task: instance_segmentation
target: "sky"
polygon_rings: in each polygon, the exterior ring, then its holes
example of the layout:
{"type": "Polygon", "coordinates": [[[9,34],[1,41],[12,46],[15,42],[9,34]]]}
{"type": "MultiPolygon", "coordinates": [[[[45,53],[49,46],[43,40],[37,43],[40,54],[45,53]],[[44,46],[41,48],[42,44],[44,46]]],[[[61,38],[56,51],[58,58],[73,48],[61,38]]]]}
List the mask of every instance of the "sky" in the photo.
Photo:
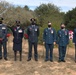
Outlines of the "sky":
{"type": "MultiPolygon", "coordinates": [[[[41,4],[43,3],[48,4],[46,3],[51,3],[55,5],[60,8],[60,9],[62,12],[66,12],[70,10],[71,10],[76,7],[76,0],[4,0],[15,5],[25,6],[26,5],[32,10],[33,10],[41,4]]],[[[2,0],[0,0],[0,1],[4,1],[2,0]]]]}

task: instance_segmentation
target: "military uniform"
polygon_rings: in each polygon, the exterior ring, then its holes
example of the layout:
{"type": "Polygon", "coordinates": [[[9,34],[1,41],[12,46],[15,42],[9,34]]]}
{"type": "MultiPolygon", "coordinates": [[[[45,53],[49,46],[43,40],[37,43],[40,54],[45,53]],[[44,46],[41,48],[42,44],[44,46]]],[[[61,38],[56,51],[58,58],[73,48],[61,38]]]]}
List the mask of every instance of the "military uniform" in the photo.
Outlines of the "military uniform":
{"type": "Polygon", "coordinates": [[[16,60],[16,56],[18,50],[20,53],[20,62],[22,59],[21,60],[22,56],[22,40],[24,32],[24,30],[19,26],[17,26],[13,28],[13,38],[14,36],[13,41],[13,48],[15,56],[15,62],[16,60]]]}
{"type": "Polygon", "coordinates": [[[56,42],[56,32],[54,28],[46,28],[44,29],[43,38],[44,43],[45,41],[46,54],[45,61],[48,61],[49,59],[48,54],[49,56],[49,49],[50,51],[50,61],[53,61],[53,50],[54,44],[52,43],[56,42]]]}
{"type": "Polygon", "coordinates": [[[74,29],[73,39],[73,43],[75,43],[76,45],[76,29],[74,29]]]}
{"type": "Polygon", "coordinates": [[[69,33],[67,29],[60,29],[57,33],[57,42],[59,50],[59,61],[64,61],[64,57],[65,59],[67,45],[69,44],[69,33]]]}
{"type": "Polygon", "coordinates": [[[75,63],[76,61],[76,28],[74,29],[73,38],[73,43],[75,43],[75,63]]]}
{"type": "Polygon", "coordinates": [[[23,29],[21,27],[17,29],[17,27],[13,29],[13,37],[14,35],[13,43],[14,41],[13,46],[13,50],[16,51],[22,51],[22,43],[23,33],[23,29]]]}
{"type": "Polygon", "coordinates": [[[31,60],[32,54],[32,46],[34,46],[34,56],[36,61],[38,58],[37,46],[39,33],[39,27],[35,25],[37,24],[34,25],[30,24],[32,25],[28,26],[27,30],[28,38],[29,49],[28,56],[28,61],[31,60]]]}
{"type": "Polygon", "coordinates": [[[1,19],[0,22],[0,59],[2,59],[2,46],[3,44],[4,53],[3,51],[4,55],[4,59],[7,60],[7,47],[6,49],[7,41],[7,28],[5,24],[2,24],[1,19]]]}

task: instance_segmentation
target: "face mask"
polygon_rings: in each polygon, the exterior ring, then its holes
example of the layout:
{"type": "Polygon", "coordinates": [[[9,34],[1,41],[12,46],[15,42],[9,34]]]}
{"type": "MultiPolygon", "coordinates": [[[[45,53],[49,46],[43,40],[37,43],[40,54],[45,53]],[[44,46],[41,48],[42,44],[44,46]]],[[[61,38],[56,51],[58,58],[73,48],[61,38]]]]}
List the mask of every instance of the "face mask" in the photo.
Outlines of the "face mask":
{"type": "Polygon", "coordinates": [[[52,25],[48,25],[49,29],[51,26],[52,25]]]}
{"type": "Polygon", "coordinates": [[[21,25],[18,24],[17,26],[19,27],[21,25]]]}
{"type": "Polygon", "coordinates": [[[64,29],[66,27],[61,27],[61,29],[64,29]]]}
{"type": "Polygon", "coordinates": [[[36,23],[32,22],[32,26],[33,25],[36,23]]]}

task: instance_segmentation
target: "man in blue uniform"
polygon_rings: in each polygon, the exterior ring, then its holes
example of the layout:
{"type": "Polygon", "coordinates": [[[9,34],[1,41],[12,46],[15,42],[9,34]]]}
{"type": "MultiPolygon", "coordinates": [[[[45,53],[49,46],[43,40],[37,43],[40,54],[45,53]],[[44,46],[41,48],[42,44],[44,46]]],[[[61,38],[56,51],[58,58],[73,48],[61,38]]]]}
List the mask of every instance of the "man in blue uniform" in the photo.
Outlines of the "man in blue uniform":
{"type": "Polygon", "coordinates": [[[45,44],[46,52],[46,54],[45,61],[51,60],[49,61],[53,62],[53,48],[56,42],[56,33],[55,29],[50,26],[52,26],[50,21],[49,23],[48,21],[48,28],[46,28],[44,29],[43,38],[43,42],[44,40],[43,44],[45,44]],[[49,50],[50,52],[50,59],[49,56],[49,50]]]}
{"type": "Polygon", "coordinates": [[[65,60],[64,57],[65,59],[67,45],[69,44],[69,33],[67,29],[65,29],[65,24],[63,23],[61,24],[61,28],[62,29],[58,30],[57,35],[57,42],[59,50],[59,62],[65,62],[65,60]]]}
{"type": "Polygon", "coordinates": [[[7,50],[6,46],[7,40],[7,29],[6,25],[2,23],[3,18],[1,16],[0,19],[0,59],[2,59],[2,45],[3,47],[4,51],[3,49],[4,53],[3,51],[4,55],[4,59],[7,60],[7,50]]]}
{"type": "Polygon", "coordinates": [[[73,38],[73,42],[75,46],[75,63],[76,61],[76,28],[74,29],[73,38]]]}
{"type": "Polygon", "coordinates": [[[28,60],[26,61],[30,61],[32,56],[32,46],[34,46],[34,55],[35,61],[38,61],[38,57],[37,46],[39,33],[39,28],[36,24],[36,21],[33,17],[31,20],[31,24],[32,25],[28,26],[27,31],[28,37],[29,49],[28,56],[28,60]]]}
{"type": "Polygon", "coordinates": [[[13,40],[13,45],[14,55],[15,59],[14,57],[15,62],[17,59],[17,51],[19,51],[20,55],[20,62],[22,59],[22,40],[24,32],[22,28],[20,26],[20,21],[16,21],[16,27],[13,28],[13,35],[14,39],[13,40]]]}

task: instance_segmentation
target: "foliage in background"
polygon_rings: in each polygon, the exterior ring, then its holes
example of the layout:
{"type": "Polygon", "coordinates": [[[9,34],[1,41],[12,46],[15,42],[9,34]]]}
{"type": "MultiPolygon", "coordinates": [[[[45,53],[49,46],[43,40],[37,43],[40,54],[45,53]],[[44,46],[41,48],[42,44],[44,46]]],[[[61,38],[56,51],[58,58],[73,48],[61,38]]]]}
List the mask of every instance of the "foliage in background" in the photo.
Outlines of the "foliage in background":
{"type": "Polygon", "coordinates": [[[21,26],[25,27],[30,24],[30,18],[35,17],[34,12],[31,10],[29,10],[28,6],[25,5],[24,7],[16,6],[13,5],[8,3],[9,2],[3,1],[1,2],[0,3],[0,16],[4,17],[4,23],[5,23],[9,26],[11,26],[9,27],[15,26],[15,22],[16,20],[20,20],[21,22],[21,26]]]}
{"type": "Polygon", "coordinates": [[[46,28],[48,24],[48,22],[49,20],[52,24],[52,28],[53,26],[56,30],[57,31],[60,27],[60,25],[63,21],[64,13],[59,11],[61,10],[56,6],[50,3],[46,4],[42,4],[33,11],[35,12],[38,19],[38,23],[40,27],[40,33],[39,40],[40,38],[39,43],[43,42],[42,41],[42,36],[44,28],[46,28]]]}
{"type": "Polygon", "coordinates": [[[71,9],[73,10],[67,12],[64,17],[64,21],[66,25],[66,27],[70,30],[74,30],[72,29],[76,28],[76,8],[71,9]]]}
{"type": "Polygon", "coordinates": [[[52,24],[52,28],[53,26],[56,30],[56,32],[59,28],[60,30],[60,24],[63,22],[65,22],[67,26],[69,29],[74,29],[72,28],[76,27],[76,20],[75,22],[76,18],[76,15],[75,17],[76,13],[76,8],[75,8],[71,11],[69,11],[65,14],[64,12],[60,12],[60,11],[59,7],[55,6],[55,5],[50,3],[46,4],[42,4],[35,9],[34,11],[30,10],[28,6],[26,4],[24,7],[16,6],[13,5],[8,3],[9,2],[4,1],[0,2],[0,17],[1,15],[4,19],[4,23],[7,24],[8,28],[8,32],[11,33],[11,31],[10,27],[15,26],[15,22],[16,20],[20,20],[21,21],[21,25],[25,30],[26,33],[27,26],[30,24],[30,18],[35,18],[37,21],[38,26],[39,24],[40,30],[39,43],[42,44],[43,38],[43,32],[46,27],[47,27],[48,23],[49,20],[52,24]]]}

